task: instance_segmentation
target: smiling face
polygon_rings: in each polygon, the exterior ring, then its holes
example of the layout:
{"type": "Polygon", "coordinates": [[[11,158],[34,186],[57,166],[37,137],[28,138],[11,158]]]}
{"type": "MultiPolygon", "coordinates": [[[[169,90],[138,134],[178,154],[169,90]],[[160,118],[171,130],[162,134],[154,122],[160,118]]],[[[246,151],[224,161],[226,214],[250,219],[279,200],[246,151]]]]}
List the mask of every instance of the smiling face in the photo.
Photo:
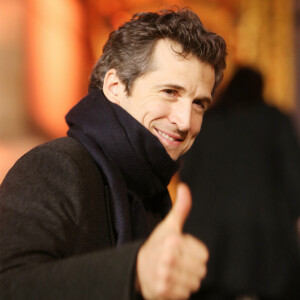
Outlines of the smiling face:
{"type": "Polygon", "coordinates": [[[177,43],[166,40],[159,40],[154,51],[152,60],[151,71],[135,80],[129,97],[125,92],[118,97],[118,101],[115,101],[159,139],[172,159],[176,160],[183,154],[190,149],[197,135],[200,131],[204,113],[208,105],[211,101],[211,95],[215,79],[215,74],[212,66],[202,62],[197,58],[190,54],[185,57],[179,55],[174,51],[181,51],[181,46],[177,43]]]}

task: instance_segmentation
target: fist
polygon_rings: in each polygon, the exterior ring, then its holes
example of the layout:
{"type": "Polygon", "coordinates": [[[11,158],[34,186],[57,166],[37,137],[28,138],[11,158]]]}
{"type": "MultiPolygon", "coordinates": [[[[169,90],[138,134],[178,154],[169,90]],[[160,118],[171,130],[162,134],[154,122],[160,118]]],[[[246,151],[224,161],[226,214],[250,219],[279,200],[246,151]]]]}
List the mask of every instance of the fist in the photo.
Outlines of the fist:
{"type": "Polygon", "coordinates": [[[188,299],[191,293],[199,289],[202,280],[206,274],[206,266],[208,258],[208,251],[206,247],[202,242],[190,235],[182,233],[183,226],[191,208],[191,195],[187,186],[181,183],[178,188],[177,197],[175,204],[167,216],[156,228],[141,248],[137,257],[137,265],[136,288],[142,295],[146,299],[188,299]]]}

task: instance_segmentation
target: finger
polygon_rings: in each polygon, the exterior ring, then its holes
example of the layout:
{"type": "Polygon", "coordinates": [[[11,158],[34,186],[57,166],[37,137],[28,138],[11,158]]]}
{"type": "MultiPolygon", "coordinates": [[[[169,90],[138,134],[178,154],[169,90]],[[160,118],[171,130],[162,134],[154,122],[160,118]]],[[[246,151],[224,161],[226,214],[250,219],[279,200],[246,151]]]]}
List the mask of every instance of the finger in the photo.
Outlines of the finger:
{"type": "Polygon", "coordinates": [[[206,245],[201,241],[193,236],[189,234],[184,234],[183,238],[182,247],[182,252],[187,254],[187,255],[195,258],[196,259],[206,263],[208,261],[209,257],[209,251],[206,245]]]}
{"type": "Polygon", "coordinates": [[[177,193],[177,197],[174,205],[167,217],[166,220],[167,224],[173,228],[176,232],[182,232],[183,227],[191,209],[192,201],[191,194],[189,189],[187,185],[181,182],[178,186],[177,193]]]}
{"type": "Polygon", "coordinates": [[[184,271],[190,272],[200,278],[204,278],[206,274],[207,270],[206,266],[208,259],[209,255],[207,247],[200,241],[193,237],[188,235],[184,235],[183,243],[182,241],[181,246],[180,252],[181,252],[180,258],[178,262],[179,267],[184,271]]]}
{"type": "Polygon", "coordinates": [[[203,262],[203,260],[198,260],[191,256],[190,256],[183,254],[181,259],[179,268],[182,270],[184,270],[190,274],[191,275],[195,276],[200,279],[202,279],[206,276],[207,270],[207,266],[206,262],[203,262]]]}
{"type": "Polygon", "coordinates": [[[160,278],[159,283],[157,289],[157,295],[159,299],[188,299],[191,293],[196,291],[200,288],[201,280],[198,276],[196,276],[185,271],[183,271],[178,268],[174,268],[170,274],[167,270],[162,270],[161,274],[158,273],[158,277],[160,278]]]}
{"type": "Polygon", "coordinates": [[[171,299],[184,299],[189,297],[191,293],[195,292],[200,288],[201,282],[202,279],[198,276],[186,270],[183,270],[179,268],[177,268],[173,270],[172,275],[172,279],[169,283],[169,289],[168,293],[171,299]]]}

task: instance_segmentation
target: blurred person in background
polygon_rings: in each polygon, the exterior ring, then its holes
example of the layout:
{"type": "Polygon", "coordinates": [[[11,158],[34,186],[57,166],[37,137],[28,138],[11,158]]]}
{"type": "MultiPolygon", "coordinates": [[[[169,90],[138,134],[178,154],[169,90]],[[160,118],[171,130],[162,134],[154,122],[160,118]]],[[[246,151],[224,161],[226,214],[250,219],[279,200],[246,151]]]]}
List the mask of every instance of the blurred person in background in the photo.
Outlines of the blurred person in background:
{"type": "Polygon", "coordinates": [[[159,13],[139,13],[111,34],[91,75],[88,95],[70,110],[66,117],[69,129],[66,137],[54,140],[33,149],[16,162],[3,181],[0,188],[0,299],[127,299],[186,299],[199,288],[206,273],[207,247],[199,240],[181,231],[191,206],[191,200],[188,188],[184,185],[179,186],[176,203],[172,208],[167,186],[172,176],[179,166],[178,158],[190,148],[200,130],[204,113],[222,79],[225,66],[226,46],[223,38],[205,29],[197,15],[189,9],[174,11],[163,11],[159,13]]]}
{"type": "Polygon", "coordinates": [[[191,151],[183,156],[183,167],[180,173],[181,179],[190,186],[193,198],[193,209],[187,220],[185,229],[206,243],[210,253],[210,259],[208,263],[208,274],[195,298],[204,299],[269,300],[300,299],[300,271],[299,248],[297,241],[296,223],[300,215],[300,155],[298,142],[290,119],[275,108],[265,104],[263,97],[263,77],[258,71],[242,66],[236,72],[231,81],[214,106],[207,112],[201,131],[191,151]]]}

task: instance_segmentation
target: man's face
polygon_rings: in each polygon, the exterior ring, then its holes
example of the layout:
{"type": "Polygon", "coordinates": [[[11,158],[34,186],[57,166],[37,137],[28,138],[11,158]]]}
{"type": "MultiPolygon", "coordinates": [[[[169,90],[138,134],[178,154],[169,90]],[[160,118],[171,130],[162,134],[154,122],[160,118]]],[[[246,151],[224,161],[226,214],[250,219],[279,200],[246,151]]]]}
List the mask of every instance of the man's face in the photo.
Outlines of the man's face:
{"type": "Polygon", "coordinates": [[[211,99],[211,93],[214,85],[215,75],[213,68],[209,65],[199,61],[194,55],[189,55],[184,58],[173,51],[180,51],[182,47],[178,44],[167,40],[159,40],[154,51],[151,71],[145,75],[136,79],[132,88],[131,95],[123,98],[120,105],[159,139],[172,159],[176,160],[183,154],[190,149],[196,137],[200,130],[204,113],[211,99]]]}

